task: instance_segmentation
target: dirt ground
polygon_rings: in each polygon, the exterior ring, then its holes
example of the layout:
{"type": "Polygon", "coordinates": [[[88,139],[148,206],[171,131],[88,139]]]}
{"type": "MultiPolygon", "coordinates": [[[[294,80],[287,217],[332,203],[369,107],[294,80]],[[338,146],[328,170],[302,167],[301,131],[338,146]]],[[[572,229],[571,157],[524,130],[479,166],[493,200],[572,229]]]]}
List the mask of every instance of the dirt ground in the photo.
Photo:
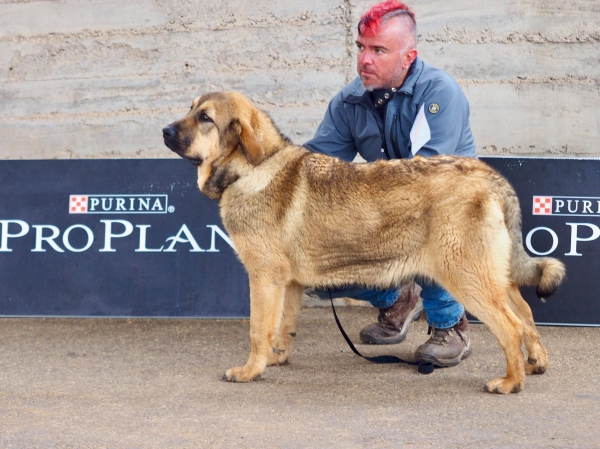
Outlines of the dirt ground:
{"type": "MultiPolygon", "coordinates": [[[[600,328],[539,328],[551,356],[551,366],[545,375],[528,377],[524,392],[503,397],[483,392],[483,383],[504,373],[505,362],[499,345],[483,325],[472,325],[473,355],[457,367],[437,370],[428,376],[418,374],[413,366],[373,365],[353,355],[337,330],[330,308],[304,308],[291,365],[267,368],[262,380],[247,384],[231,384],[220,379],[227,368],[245,363],[249,351],[248,320],[124,319],[0,319],[0,448],[338,448],[429,447],[462,448],[600,448],[600,380],[597,367],[600,356],[600,328]]],[[[389,353],[412,359],[415,348],[427,339],[425,321],[415,323],[404,343],[389,347],[358,346],[369,355],[389,353]]],[[[340,318],[355,341],[359,328],[376,316],[373,309],[348,307],[339,309],[340,318]]]]}

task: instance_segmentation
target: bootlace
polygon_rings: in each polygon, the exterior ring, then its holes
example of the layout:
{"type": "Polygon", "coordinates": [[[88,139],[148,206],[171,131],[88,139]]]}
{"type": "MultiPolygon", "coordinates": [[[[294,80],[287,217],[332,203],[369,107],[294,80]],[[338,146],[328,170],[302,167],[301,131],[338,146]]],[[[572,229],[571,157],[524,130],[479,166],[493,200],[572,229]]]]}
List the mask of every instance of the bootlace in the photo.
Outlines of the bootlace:
{"type": "Polygon", "coordinates": [[[442,345],[446,343],[449,335],[453,328],[448,328],[444,329],[438,328],[432,328],[430,325],[428,328],[428,335],[431,335],[428,342],[434,344],[442,345]],[[433,330],[433,335],[432,333],[433,330]]]}
{"type": "Polygon", "coordinates": [[[428,326],[428,335],[431,335],[428,341],[428,343],[443,345],[448,342],[448,338],[453,330],[458,335],[466,347],[467,344],[460,330],[456,328],[456,326],[449,328],[432,328],[432,326],[428,326]],[[431,334],[433,330],[433,335],[431,334]]]}

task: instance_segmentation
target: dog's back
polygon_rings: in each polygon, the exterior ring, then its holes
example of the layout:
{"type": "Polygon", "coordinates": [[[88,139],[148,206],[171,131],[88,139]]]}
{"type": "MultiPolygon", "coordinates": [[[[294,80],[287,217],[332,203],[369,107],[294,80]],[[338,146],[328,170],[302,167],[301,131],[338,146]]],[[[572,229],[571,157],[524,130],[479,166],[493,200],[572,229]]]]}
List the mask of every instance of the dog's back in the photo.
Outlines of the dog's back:
{"type": "MultiPolygon", "coordinates": [[[[367,164],[353,164],[291,146],[268,162],[279,168],[276,174],[269,168],[272,178],[262,192],[253,192],[252,196],[261,194],[270,199],[260,204],[276,209],[276,217],[284,223],[283,228],[276,224],[268,234],[282,232],[277,241],[279,249],[295,261],[294,265],[310,279],[322,278],[320,283],[335,284],[359,283],[382,287],[401,283],[405,279],[416,275],[431,276],[426,264],[435,265],[444,254],[444,244],[450,248],[462,247],[464,251],[470,247],[468,243],[479,235],[486,220],[490,227],[505,227],[507,233],[504,242],[512,280],[521,285],[541,285],[540,289],[546,295],[558,286],[564,275],[564,265],[554,258],[532,258],[525,253],[522,244],[520,207],[514,190],[506,180],[485,163],[474,159],[443,156],[408,160],[381,161],[367,164]],[[495,207],[500,209],[502,217],[492,217],[489,212],[495,207]],[[406,259],[400,268],[391,262],[399,257],[406,259]],[[432,245],[436,247],[436,251],[429,250],[432,245]]],[[[490,236],[480,235],[480,239],[487,240],[490,236]]],[[[247,198],[239,200],[247,205],[247,198]]]]}

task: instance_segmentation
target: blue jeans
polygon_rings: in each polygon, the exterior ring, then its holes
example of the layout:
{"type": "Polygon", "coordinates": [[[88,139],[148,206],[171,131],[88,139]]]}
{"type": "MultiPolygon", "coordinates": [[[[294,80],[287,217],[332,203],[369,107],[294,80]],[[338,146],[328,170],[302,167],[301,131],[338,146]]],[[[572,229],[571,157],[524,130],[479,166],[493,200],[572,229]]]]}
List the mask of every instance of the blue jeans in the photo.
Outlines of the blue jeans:
{"type": "MultiPolygon", "coordinates": [[[[453,326],[458,323],[464,312],[464,307],[453,298],[449,293],[436,283],[419,279],[416,281],[422,288],[421,296],[429,325],[435,328],[448,328],[453,326]]],[[[399,289],[389,289],[385,290],[369,289],[358,287],[349,287],[345,288],[331,289],[332,298],[350,297],[349,298],[368,301],[375,307],[380,308],[386,308],[390,307],[395,303],[399,293],[399,289]]],[[[321,299],[329,299],[329,294],[327,290],[318,290],[315,292],[321,299]]]]}

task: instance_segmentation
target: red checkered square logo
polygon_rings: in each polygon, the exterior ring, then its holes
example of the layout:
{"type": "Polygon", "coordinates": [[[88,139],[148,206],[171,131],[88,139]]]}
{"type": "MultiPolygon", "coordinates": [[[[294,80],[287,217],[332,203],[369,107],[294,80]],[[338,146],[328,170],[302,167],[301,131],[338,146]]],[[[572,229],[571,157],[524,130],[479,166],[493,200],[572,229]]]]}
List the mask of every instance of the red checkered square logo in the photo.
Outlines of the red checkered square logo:
{"type": "Polygon", "coordinates": [[[552,215],[552,197],[544,196],[533,196],[533,215],[552,215]]]}
{"type": "Polygon", "coordinates": [[[70,195],[69,208],[69,214],[85,213],[89,212],[88,211],[88,197],[83,195],[70,195]]]}

